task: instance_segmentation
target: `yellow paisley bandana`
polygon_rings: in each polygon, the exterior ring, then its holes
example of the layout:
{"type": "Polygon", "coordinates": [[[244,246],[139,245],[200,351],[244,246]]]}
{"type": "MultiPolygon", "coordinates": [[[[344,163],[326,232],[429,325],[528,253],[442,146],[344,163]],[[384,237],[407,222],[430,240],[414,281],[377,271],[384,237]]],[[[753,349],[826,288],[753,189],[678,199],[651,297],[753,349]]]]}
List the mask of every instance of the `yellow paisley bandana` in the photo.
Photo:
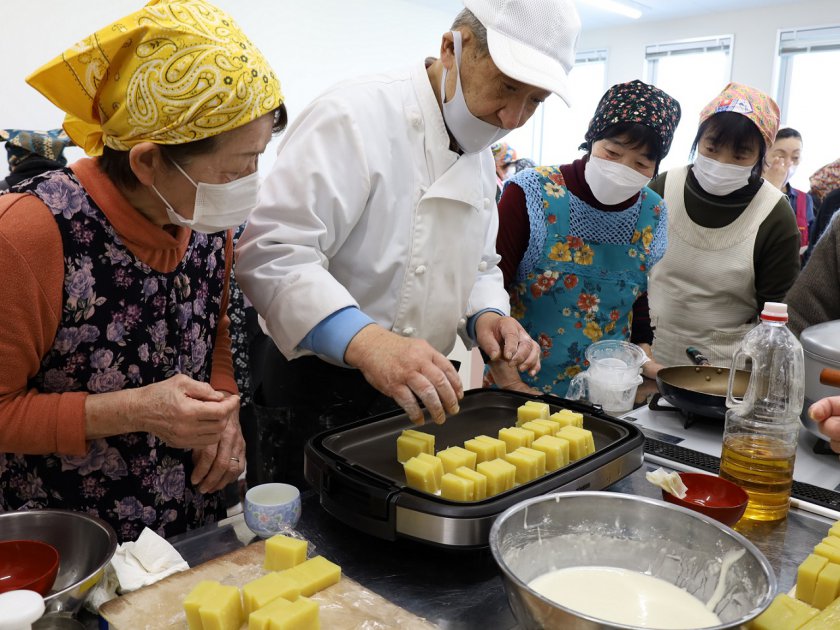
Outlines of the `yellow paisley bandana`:
{"type": "Polygon", "coordinates": [[[67,114],[63,126],[68,135],[91,156],[100,155],[104,145],[117,150],[127,150],[138,143],[181,144],[213,136],[237,128],[273,111],[284,102],[279,81],[259,50],[253,45],[227,13],[202,0],[152,0],[143,8],[97,31],[30,75],[26,81],[67,114]]]}

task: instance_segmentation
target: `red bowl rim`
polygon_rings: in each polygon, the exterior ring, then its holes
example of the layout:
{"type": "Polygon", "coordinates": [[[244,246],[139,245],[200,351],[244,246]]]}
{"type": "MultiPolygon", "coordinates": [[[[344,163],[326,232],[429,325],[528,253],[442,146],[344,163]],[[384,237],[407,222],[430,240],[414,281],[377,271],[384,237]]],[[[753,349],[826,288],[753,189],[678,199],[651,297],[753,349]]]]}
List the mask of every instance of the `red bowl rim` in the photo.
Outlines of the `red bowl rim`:
{"type": "Polygon", "coordinates": [[[51,554],[51,560],[48,569],[42,572],[29,581],[15,588],[15,590],[25,589],[32,590],[30,586],[53,574],[53,579],[46,589],[48,592],[52,587],[59,567],[60,559],[60,555],[57,549],[52,545],[41,540],[27,539],[18,539],[14,540],[0,540],[0,549],[4,546],[18,545],[22,544],[39,547],[43,550],[51,554]]]}

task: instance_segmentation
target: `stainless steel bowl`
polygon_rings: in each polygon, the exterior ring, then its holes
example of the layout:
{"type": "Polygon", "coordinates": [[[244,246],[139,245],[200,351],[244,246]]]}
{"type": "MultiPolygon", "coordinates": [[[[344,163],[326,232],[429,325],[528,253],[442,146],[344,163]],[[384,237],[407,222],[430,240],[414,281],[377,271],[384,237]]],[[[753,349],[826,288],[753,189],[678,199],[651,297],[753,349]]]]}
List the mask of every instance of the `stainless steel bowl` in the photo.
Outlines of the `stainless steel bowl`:
{"type": "Polygon", "coordinates": [[[726,578],[726,594],[714,610],[723,623],[714,629],[736,628],[760,614],[772,602],[777,586],[775,575],[766,557],[743,536],[712,519],[687,509],[652,499],[610,492],[572,492],[552,494],[523,501],[503,512],[491,528],[489,541],[492,553],[502,571],[505,588],[514,614],[523,628],[536,629],[590,630],[604,628],[630,630],[633,626],[606,622],[562,606],[538,594],[527,585],[534,579],[556,569],[579,566],[609,566],[642,572],[675,584],[704,602],[709,601],[717,584],[723,557],[729,551],[745,550],[744,555],[733,564],[726,578]]]}
{"type": "Polygon", "coordinates": [[[117,549],[117,537],[112,527],[102,520],[82,513],[62,510],[32,510],[0,513],[0,540],[27,539],[44,541],[56,547],[60,556],[59,571],[52,590],[45,598],[46,613],[62,613],[74,615],[79,611],[89,591],[101,578],[105,568],[117,549]]]}

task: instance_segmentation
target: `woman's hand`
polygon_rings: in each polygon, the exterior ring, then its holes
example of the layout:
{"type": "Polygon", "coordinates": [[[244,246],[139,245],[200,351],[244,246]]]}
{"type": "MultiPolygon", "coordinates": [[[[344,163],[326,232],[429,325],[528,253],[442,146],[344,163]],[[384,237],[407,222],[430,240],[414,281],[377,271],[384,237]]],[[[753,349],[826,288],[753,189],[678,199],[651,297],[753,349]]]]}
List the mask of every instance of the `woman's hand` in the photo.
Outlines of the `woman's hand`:
{"type": "Polygon", "coordinates": [[[237,406],[228,418],[225,428],[218,443],[199,449],[193,449],[194,468],[190,482],[198,487],[199,492],[205,493],[214,492],[222,489],[229,484],[237,480],[244,470],[246,465],[245,452],[245,443],[239,422],[239,396],[225,395],[237,401],[237,406]]]}
{"type": "Polygon", "coordinates": [[[239,399],[215,390],[207,383],[200,382],[183,375],[177,375],[166,380],[143,387],[87,396],[85,403],[86,425],[86,439],[94,439],[138,431],[151,433],[170,446],[177,448],[201,448],[218,443],[232,413],[238,413],[239,399]]]}

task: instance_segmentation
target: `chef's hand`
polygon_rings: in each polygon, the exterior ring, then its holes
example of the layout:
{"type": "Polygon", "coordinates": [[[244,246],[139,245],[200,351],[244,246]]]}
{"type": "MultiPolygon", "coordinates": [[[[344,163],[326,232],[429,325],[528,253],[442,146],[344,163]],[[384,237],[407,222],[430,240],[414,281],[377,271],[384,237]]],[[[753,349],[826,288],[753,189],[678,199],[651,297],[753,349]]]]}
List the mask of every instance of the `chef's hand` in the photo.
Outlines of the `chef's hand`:
{"type": "Polygon", "coordinates": [[[816,422],[820,423],[820,432],[830,439],[830,444],[833,451],[840,453],[840,396],[833,396],[819,400],[811,405],[808,412],[810,418],[816,422]]]}
{"type": "Polygon", "coordinates": [[[393,399],[415,424],[424,424],[424,416],[417,399],[424,404],[434,422],[442,425],[447,415],[459,412],[459,401],[463,396],[463,387],[457,372],[449,360],[425,341],[403,337],[371,323],[356,334],[346,349],[344,359],[347,364],[360,369],[369,383],[379,391],[393,399]]]}
{"type": "Polygon", "coordinates": [[[490,358],[491,362],[499,360],[508,362],[510,366],[516,368],[521,372],[528,372],[532,377],[540,371],[540,347],[528,334],[516,319],[488,311],[479,316],[475,324],[476,340],[479,346],[490,358]]]}
{"type": "Polygon", "coordinates": [[[778,157],[773,157],[769,163],[765,160],[763,171],[763,177],[774,186],[781,190],[784,186],[788,171],[788,165],[784,158],[778,157]]]}
{"type": "Polygon", "coordinates": [[[239,399],[215,390],[209,384],[197,381],[184,375],[176,375],[166,380],[143,387],[125,390],[127,423],[135,430],[151,433],[170,446],[177,448],[199,448],[218,443],[232,412],[238,414],[239,399]]]}
{"type": "Polygon", "coordinates": [[[193,459],[194,467],[190,481],[202,493],[208,493],[220,490],[238,479],[246,467],[245,450],[245,443],[239,422],[239,397],[225,393],[226,400],[231,399],[236,401],[236,407],[229,415],[224,429],[218,442],[200,449],[193,449],[193,459]]]}

